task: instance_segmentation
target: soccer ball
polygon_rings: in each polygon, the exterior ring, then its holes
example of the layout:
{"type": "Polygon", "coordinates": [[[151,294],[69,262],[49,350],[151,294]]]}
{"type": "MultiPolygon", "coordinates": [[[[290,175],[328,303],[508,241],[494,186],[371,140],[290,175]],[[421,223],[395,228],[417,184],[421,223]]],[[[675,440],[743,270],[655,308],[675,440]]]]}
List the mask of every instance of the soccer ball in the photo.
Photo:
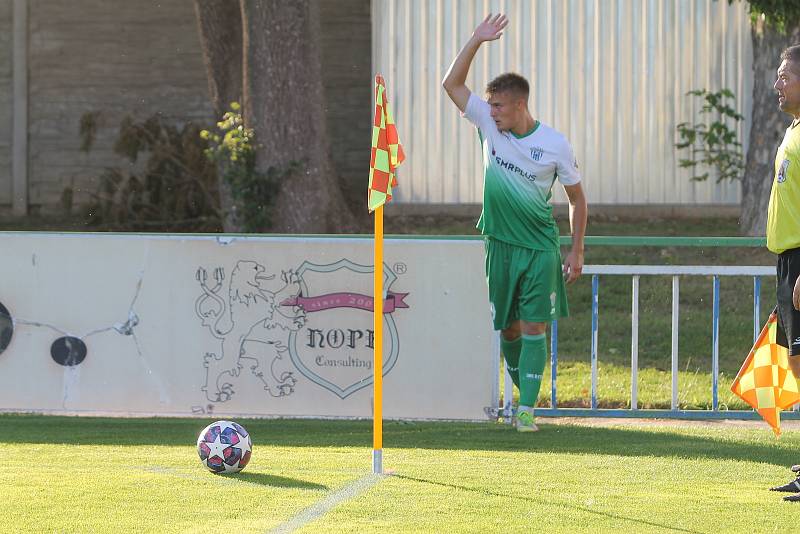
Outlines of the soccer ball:
{"type": "Polygon", "coordinates": [[[241,471],[250,460],[252,448],[252,440],[247,431],[240,424],[230,421],[222,420],[210,424],[200,433],[197,443],[197,449],[202,464],[214,473],[233,473],[241,471]]]}

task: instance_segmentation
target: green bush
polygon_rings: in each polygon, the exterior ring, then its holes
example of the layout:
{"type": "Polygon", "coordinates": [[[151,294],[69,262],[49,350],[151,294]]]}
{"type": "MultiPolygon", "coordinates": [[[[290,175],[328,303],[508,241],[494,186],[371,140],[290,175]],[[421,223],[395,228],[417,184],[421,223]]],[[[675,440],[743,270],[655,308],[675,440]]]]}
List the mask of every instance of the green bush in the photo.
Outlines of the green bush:
{"type": "Polygon", "coordinates": [[[745,118],[735,111],[735,96],[729,89],[723,89],[717,92],[711,92],[704,89],[689,91],[687,95],[701,98],[704,102],[699,114],[710,116],[711,123],[699,122],[693,123],[685,122],[676,125],[681,141],[674,145],[679,149],[688,149],[690,157],[679,160],[680,168],[690,168],[693,172],[692,181],[705,181],[709,176],[709,169],[715,169],[717,176],[717,182],[727,179],[740,179],[744,166],[742,146],[737,137],[736,124],[745,118]]]}
{"type": "MultiPolygon", "coordinates": [[[[218,229],[221,225],[216,168],[204,155],[207,145],[200,135],[200,128],[191,122],[180,127],[167,123],[159,113],[139,122],[128,116],[122,120],[113,148],[115,153],[126,158],[131,164],[125,167],[109,167],[100,176],[96,190],[89,193],[92,198],[85,213],[88,224],[116,230],[206,231],[218,229]]],[[[80,128],[83,151],[90,152],[96,136],[98,112],[89,112],[82,117],[80,128]]],[[[71,197],[71,190],[64,195],[71,197]]]]}
{"type": "Polygon", "coordinates": [[[200,132],[201,138],[209,144],[205,153],[210,162],[215,163],[223,179],[230,188],[233,206],[233,221],[238,228],[246,232],[263,232],[271,228],[274,202],[282,182],[295,168],[295,164],[291,164],[288,169],[278,169],[271,166],[265,173],[256,169],[256,146],[254,130],[245,127],[239,103],[233,102],[216,127],[216,131],[204,130],[200,132]]]}

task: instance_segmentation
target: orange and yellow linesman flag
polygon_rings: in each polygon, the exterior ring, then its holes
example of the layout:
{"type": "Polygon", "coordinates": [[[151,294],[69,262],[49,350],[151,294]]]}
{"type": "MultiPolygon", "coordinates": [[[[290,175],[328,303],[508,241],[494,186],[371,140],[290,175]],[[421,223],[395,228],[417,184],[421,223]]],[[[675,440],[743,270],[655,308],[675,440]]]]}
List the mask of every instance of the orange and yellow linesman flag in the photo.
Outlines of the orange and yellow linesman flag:
{"type": "Polygon", "coordinates": [[[789,367],[788,360],[788,350],[776,343],[777,323],[776,312],[772,312],[731,386],[732,391],[755,409],[772,428],[776,436],[780,436],[780,411],[788,408],[800,400],[797,382],[789,367]]]}
{"type": "Polygon", "coordinates": [[[389,108],[384,78],[379,74],[375,77],[375,110],[372,137],[372,145],[369,182],[368,208],[370,213],[392,199],[392,188],[397,186],[395,170],[406,158],[389,108]]]}

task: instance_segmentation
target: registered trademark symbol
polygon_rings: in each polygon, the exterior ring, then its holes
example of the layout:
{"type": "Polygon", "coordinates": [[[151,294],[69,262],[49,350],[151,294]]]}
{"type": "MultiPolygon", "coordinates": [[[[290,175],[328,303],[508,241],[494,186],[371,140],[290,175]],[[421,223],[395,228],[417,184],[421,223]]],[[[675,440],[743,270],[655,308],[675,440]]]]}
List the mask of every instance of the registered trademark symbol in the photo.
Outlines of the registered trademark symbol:
{"type": "Polygon", "coordinates": [[[393,271],[397,274],[405,274],[407,271],[407,266],[406,264],[402,262],[398,262],[393,265],[393,271]]]}

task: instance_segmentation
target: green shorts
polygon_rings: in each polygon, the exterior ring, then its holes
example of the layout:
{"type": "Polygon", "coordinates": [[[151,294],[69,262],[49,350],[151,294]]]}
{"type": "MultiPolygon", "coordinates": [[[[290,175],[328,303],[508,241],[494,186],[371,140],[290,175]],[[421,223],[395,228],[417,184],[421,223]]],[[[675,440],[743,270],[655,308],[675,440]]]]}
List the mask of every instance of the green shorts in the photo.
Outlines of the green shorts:
{"type": "Polygon", "coordinates": [[[558,318],[568,316],[568,308],[560,254],[558,249],[547,251],[530,249],[509,244],[489,237],[486,241],[486,270],[493,321],[495,330],[505,329],[518,319],[528,322],[549,322],[558,318]]]}

